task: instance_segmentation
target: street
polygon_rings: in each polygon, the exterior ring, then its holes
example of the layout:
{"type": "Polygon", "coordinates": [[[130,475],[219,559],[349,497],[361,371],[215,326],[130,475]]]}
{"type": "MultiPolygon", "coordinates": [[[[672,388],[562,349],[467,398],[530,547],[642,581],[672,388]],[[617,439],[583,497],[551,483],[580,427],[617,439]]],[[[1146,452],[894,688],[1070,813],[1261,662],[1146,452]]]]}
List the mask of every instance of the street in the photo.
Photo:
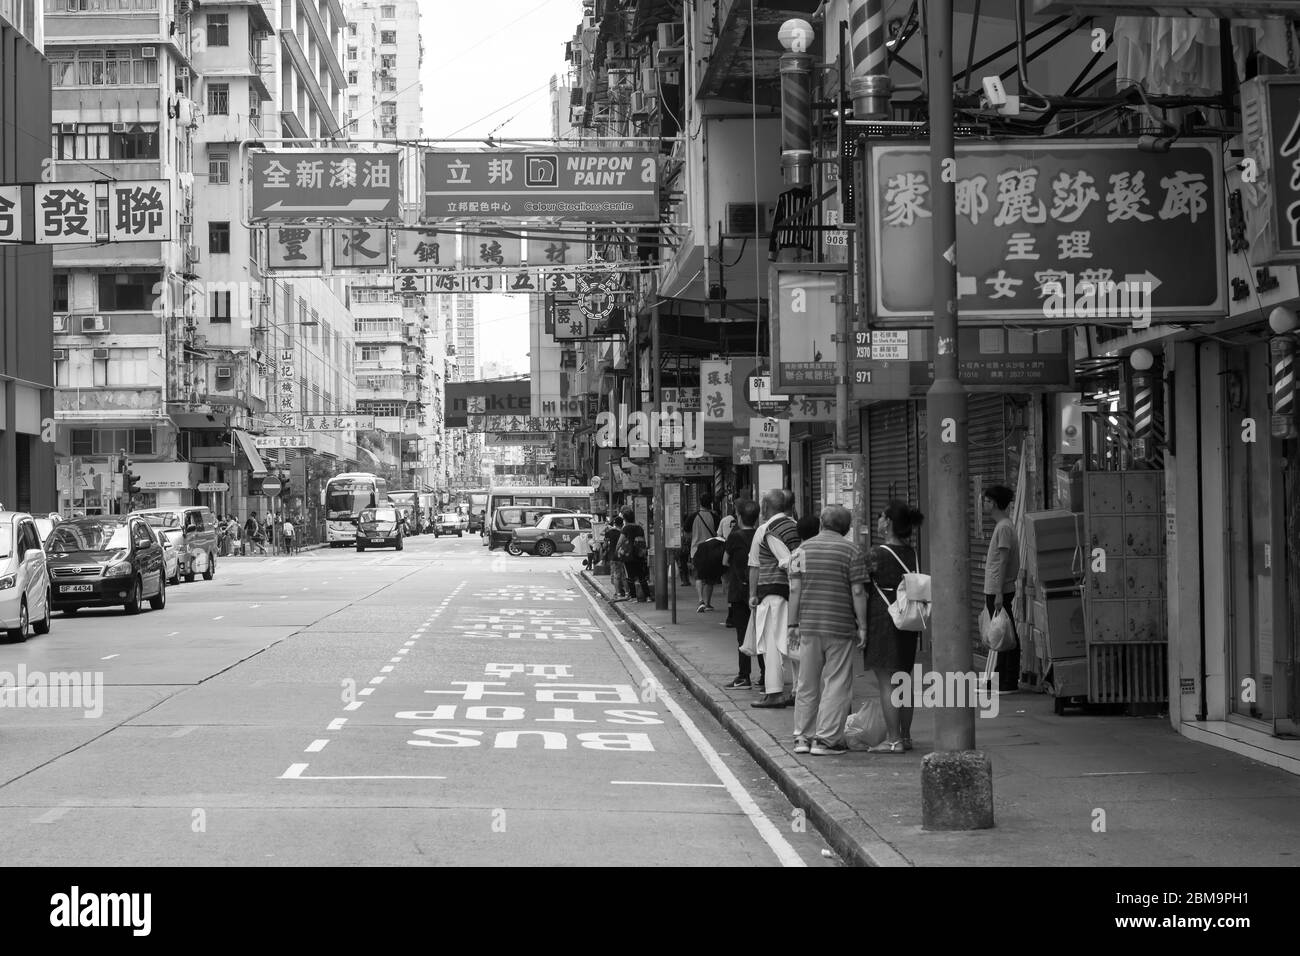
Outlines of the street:
{"type": "Polygon", "coordinates": [[[438,539],[427,535],[407,539],[405,551],[314,550],[290,557],[221,558],[214,579],[168,588],[167,608],[128,617],[117,609],[55,617],[51,634],[0,646],[0,672],[102,672],[104,702],[98,718],[72,708],[0,707],[0,841],[9,865],[691,865],[829,865],[821,838],[732,739],[645,651],[636,649],[576,581],[577,557],[514,558],[484,549],[478,536],[438,539]]]}

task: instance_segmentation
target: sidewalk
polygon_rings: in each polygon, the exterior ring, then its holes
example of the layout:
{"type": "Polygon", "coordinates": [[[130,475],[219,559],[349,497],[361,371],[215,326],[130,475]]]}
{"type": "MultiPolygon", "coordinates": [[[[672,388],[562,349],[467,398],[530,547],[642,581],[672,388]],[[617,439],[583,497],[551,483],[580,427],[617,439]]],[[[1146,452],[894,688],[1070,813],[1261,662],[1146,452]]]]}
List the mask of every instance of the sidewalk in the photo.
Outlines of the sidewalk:
{"type": "MultiPolygon", "coordinates": [[[[997,717],[976,719],[977,744],[992,760],[996,829],[948,834],[921,830],[921,760],[933,741],[933,716],[919,709],[913,723],[914,752],[892,756],[853,752],[835,758],[793,754],[792,709],[753,709],[754,691],[722,689],[737,673],[735,630],[721,627],[725,609],[697,614],[694,587],[678,589],[678,624],[652,603],[618,602],[611,606],[765,769],[797,808],[802,808],[843,859],[854,866],[989,866],[1294,866],[1300,863],[1300,777],[1219,749],[1192,742],[1173,732],[1166,717],[1092,716],[1073,710],[1056,717],[1051,697],[1031,692],[1002,696],[997,717]]],[[[855,684],[854,709],[875,692],[875,679],[860,675],[855,684]]],[[[608,601],[610,578],[583,572],[581,580],[608,601]]]]}

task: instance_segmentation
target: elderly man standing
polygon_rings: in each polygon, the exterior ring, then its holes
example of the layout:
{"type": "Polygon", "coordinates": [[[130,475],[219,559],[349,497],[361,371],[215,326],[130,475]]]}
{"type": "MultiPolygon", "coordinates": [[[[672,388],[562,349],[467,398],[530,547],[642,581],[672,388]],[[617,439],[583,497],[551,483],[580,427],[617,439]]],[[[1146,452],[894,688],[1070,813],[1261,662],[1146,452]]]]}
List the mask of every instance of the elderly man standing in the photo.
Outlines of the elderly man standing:
{"type": "Polygon", "coordinates": [[[784,694],[784,676],[787,653],[787,616],[789,593],[788,563],[792,552],[800,546],[797,524],[791,516],[794,500],[792,491],[772,490],[763,495],[763,514],[766,521],[756,532],[750,554],[750,605],[753,615],[758,653],[763,655],[765,662],[765,695],[750,706],[758,708],[794,707],[794,696],[784,694]]]}
{"type": "Polygon", "coordinates": [[[808,540],[793,554],[789,568],[790,596],[787,644],[793,657],[797,653],[795,719],[796,752],[822,756],[839,755],[848,751],[841,737],[851,703],[853,679],[853,650],[865,646],[868,574],[865,556],[856,545],[843,536],[851,529],[852,517],[846,508],[834,504],[822,510],[819,533],[808,540]]]}

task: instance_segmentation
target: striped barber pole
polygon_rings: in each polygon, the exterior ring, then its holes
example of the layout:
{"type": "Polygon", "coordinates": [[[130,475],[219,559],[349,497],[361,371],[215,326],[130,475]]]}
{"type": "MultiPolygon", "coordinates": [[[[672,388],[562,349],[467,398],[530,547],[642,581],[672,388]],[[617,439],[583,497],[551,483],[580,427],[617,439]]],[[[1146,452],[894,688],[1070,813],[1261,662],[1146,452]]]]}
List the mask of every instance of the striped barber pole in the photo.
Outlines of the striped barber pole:
{"type": "Polygon", "coordinates": [[[1133,458],[1143,461],[1150,461],[1154,448],[1155,404],[1155,387],[1154,376],[1149,372],[1135,372],[1132,378],[1133,394],[1133,458]]]}
{"type": "Polygon", "coordinates": [[[781,103],[781,130],[782,170],[787,183],[792,186],[807,186],[811,180],[812,158],[812,107],[811,102],[812,58],[804,53],[784,53],[780,61],[781,103]]]}
{"type": "Polygon", "coordinates": [[[851,6],[850,27],[853,68],[854,76],[886,73],[885,18],[883,0],[853,0],[851,6]]]}
{"type": "Polygon", "coordinates": [[[1300,432],[1296,419],[1295,386],[1295,341],[1290,336],[1280,335],[1271,339],[1269,345],[1273,377],[1273,413],[1271,419],[1271,433],[1275,438],[1294,439],[1300,432]]]}

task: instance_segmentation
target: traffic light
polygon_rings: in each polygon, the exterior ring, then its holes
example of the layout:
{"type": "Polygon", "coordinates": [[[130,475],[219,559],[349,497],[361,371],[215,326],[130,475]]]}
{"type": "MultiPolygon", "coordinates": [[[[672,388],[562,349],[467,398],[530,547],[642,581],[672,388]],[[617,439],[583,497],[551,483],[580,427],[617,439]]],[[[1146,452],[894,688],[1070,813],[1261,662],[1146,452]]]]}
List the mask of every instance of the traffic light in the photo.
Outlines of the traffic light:
{"type": "Polygon", "coordinates": [[[288,499],[291,495],[291,482],[290,475],[282,472],[278,476],[281,482],[280,492],[278,497],[282,499],[288,499]]]}
{"type": "Polygon", "coordinates": [[[133,464],[130,458],[124,457],[122,470],[123,476],[123,490],[125,495],[132,497],[139,493],[139,476],[133,473],[133,464]]]}

